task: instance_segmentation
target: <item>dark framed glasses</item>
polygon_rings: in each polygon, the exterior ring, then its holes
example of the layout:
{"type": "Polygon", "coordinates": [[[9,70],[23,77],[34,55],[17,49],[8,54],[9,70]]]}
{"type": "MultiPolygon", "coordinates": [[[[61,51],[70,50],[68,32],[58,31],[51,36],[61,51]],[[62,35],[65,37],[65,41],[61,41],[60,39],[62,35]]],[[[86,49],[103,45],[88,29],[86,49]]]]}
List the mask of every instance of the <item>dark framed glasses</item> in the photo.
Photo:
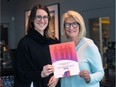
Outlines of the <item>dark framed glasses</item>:
{"type": "Polygon", "coordinates": [[[49,19],[49,16],[44,16],[38,15],[34,18],[37,18],[35,19],[39,21],[43,19],[45,21],[49,19]]]}
{"type": "Polygon", "coordinates": [[[70,28],[71,26],[71,25],[75,28],[77,28],[80,24],[78,22],[74,22],[70,23],[69,22],[65,22],[64,25],[65,28],[70,28]]]}

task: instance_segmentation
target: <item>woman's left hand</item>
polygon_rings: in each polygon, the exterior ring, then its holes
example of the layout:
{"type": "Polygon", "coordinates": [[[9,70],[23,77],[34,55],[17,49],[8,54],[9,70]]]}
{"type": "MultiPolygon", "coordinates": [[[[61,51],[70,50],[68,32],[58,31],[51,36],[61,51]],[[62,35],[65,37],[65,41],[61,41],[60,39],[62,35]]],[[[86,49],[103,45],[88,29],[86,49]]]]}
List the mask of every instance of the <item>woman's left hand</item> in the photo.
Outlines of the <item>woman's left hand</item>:
{"type": "Polygon", "coordinates": [[[56,87],[57,83],[58,83],[59,79],[54,77],[55,76],[52,76],[49,81],[48,86],[49,87],[56,87]]]}
{"type": "Polygon", "coordinates": [[[80,76],[80,77],[84,78],[87,83],[90,81],[90,74],[88,70],[81,70],[79,74],[80,76]]]}

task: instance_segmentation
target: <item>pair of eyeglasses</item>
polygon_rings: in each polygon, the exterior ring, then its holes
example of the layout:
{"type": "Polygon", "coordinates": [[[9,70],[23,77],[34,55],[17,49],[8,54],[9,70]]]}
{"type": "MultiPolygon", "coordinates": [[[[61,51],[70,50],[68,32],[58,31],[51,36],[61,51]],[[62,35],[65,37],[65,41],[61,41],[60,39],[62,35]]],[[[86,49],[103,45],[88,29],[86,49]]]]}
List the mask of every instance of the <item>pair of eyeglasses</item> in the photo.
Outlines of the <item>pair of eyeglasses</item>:
{"type": "Polygon", "coordinates": [[[69,22],[65,22],[64,25],[65,28],[70,28],[71,26],[71,25],[75,28],[77,28],[80,24],[78,22],[74,22],[70,23],[69,22]]]}
{"type": "Polygon", "coordinates": [[[49,17],[47,16],[42,16],[38,15],[34,18],[37,18],[35,19],[39,21],[43,19],[45,21],[49,19],[49,17]]]}

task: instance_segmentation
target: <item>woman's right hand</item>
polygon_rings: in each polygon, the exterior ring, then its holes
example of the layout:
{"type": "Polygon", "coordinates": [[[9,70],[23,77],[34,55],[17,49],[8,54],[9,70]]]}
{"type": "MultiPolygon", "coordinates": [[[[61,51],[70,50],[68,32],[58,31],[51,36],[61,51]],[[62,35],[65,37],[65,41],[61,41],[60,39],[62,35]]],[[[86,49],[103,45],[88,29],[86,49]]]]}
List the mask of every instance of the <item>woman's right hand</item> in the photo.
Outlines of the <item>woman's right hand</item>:
{"type": "Polygon", "coordinates": [[[59,79],[54,77],[55,76],[52,76],[49,81],[48,83],[48,87],[56,87],[57,83],[58,83],[59,79]]]}
{"type": "Polygon", "coordinates": [[[43,65],[43,69],[41,73],[41,77],[46,77],[53,73],[54,71],[54,66],[49,64],[44,66],[43,65]]]}

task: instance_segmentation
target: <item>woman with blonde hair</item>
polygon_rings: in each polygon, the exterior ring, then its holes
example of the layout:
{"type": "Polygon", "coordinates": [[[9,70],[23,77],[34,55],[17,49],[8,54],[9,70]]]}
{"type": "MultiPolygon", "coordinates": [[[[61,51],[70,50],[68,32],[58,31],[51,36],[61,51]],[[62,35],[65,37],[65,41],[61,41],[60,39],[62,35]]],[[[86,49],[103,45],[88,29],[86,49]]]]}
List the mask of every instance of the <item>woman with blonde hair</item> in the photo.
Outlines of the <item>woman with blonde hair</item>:
{"type": "Polygon", "coordinates": [[[77,12],[75,11],[69,10],[71,11],[69,11],[65,13],[64,14],[62,18],[62,28],[64,32],[65,35],[69,41],[74,41],[75,45],[76,51],[78,58],[80,72],[79,75],[72,76],[66,77],[61,78],[61,87],[100,87],[99,83],[103,77],[104,76],[104,72],[102,62],[100,53],[97,46],[94,44],[93,40],[90,39],[84,36],[86,36],[86,29],[83,17],[77,12]]]}

